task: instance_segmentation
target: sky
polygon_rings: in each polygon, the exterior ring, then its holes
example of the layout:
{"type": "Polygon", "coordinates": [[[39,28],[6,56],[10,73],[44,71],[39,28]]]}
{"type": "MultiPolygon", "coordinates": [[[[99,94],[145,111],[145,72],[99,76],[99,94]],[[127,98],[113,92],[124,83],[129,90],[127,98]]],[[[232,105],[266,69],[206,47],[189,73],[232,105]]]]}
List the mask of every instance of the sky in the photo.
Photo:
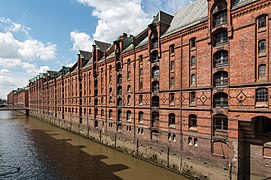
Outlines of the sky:
{"type": "Polygon", "coordinates": [[[163,11],[173,15],[177,10],[193,1],[194,0],[48,0],[44,1],[38,0],[0,0],[0,95],[0,99],[6,99],[7,95],[11,90],[27,86],[28,80],[39,73],[43,73],[49,70],[58,70],[63,66],[71,66],[76,60],[76,56],[79,49],[82,50],[91,51],[92,41],[97,40],[111,43],[120,35],[124,33],[136,35],[146,28],[158,11],[163,11]]]}

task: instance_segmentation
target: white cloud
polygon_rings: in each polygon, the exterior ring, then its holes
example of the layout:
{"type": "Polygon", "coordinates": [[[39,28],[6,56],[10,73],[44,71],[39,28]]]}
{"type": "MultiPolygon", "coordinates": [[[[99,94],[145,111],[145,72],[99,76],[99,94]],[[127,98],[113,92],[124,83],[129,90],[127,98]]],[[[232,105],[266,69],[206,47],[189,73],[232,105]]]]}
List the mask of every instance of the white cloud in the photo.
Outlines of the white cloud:
{"type": "Polygon", "coordinates": [[[98,0],[100,1],[94,0],[76,0],[79,2],[94,8],[92,15],[98,18],[98,24],[94,33],[93,36],[94,39],[105,41],[110,43],[114,40],[120,35],[125,32],[126,33],[135,35],[147,27],[151,20],[148,16],[143,10],[141,6],[141,0],[125,0],[127,1],[119,0],[98,0]]]}
{"type": "MultiPolygon", "coordinates": [[[[19,59],[8,59],[0,58],[0,65],[5,67],[8,68],[14,68],[19,69],[21,68],[25,70],[28,75],[34,76],[38,74],[39,73],[43,73],[50,69],[48,66],[43,66],[39,67],[35,64],[29,63],[30,62],[25,62],[19,59]]],[[[5,68],[4,70],[6,70],[5,68]]]]}
{"type": "Polygon", "coordinates": [[[15,22],[8,18],[0,17],[0,27],[1,27],[5,30],[3,31],[18,32],[22,32],[26,34],[27,35],[29,35],[29,30],[30,32],[31,28],[27,27],[15,22]]]}
{"type": "Polygon", "coordinates": [[[5,69],[1,69],[0,71],[0,75],[8,74],[9,72],[9,70],[5,69]]]}
{"type": "Polygon", "coordinates": [[[55,58],[56,54],[56,45],[50,43],[46,44],[34,39],[28,39],[24,41],[20,41],[14,38],[13,34],[10,32],[6,32],[4,33],[0,32],[0,58],[21,58],[27,60],[27,61],[35,59],[47,60],[51,60],[55,58]]]}
{"type": "Polygon", "coordinates": [[[71,49],[76,51],[79,50],[91,51],[92,47],[92,42],[93,42],[89,35],[83,32],[79,32],[74,31],[70,32],[70,36],[73,43],[73,48],[71,49]]]}

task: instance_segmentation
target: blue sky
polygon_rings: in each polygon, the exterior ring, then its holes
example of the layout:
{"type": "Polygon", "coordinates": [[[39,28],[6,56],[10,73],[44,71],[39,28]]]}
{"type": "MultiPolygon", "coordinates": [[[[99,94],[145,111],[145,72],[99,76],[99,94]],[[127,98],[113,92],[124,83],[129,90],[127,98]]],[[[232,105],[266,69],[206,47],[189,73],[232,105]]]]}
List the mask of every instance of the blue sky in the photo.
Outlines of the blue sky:
{"type": "Polygon", "coordinates": [[[71,65],[76,59],[76,54],[79,49],[90,51],[93,39],[104,41],[110,43],[119,35],[124,32],[135,35],[145,28],[151,21],[153,16],[160,10],[173,14],[178,9],[188,4],[192,0],[48,0],[44,1],[34,0],[0,0],[0,94],[0,98],[6,98],[6,94],[13,89],[26,86],[30,78],[41,72],[45,72],[48,70],[58,70],[63,66],[71,65]]]}

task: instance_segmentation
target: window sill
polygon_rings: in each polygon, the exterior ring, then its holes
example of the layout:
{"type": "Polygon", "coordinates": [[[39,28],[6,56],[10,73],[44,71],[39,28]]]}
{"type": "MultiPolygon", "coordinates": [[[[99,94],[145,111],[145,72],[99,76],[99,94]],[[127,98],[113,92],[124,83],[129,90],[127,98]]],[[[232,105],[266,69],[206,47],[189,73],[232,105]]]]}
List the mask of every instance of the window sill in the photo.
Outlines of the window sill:
{"type": "Polygon", "coordinates": [[[255,108],[268,108],[268,102],[257,102],[255,106],[255,108]]]}
{"type": "Polygon", "coordinates": [[[196,102],[193,102],[188,105],[191,107],[196,107],[196,102]]]}
{"type": "Polygon", "coordinates": [[[266,52],[259,52],[258,57],[258,58],[265,57],[267,56],[266,52]]]}
{"type": "Polygon", "coordinates": [[[197,132],[198,131],[197,127],[191,127],[190,126],[189,131],[193,131],[197,132]]]}
{"type": "Polygon", "coordinates": [[[266,27],[262,27],[258,28],[258,33],[265,32],[266,31],[266,27]]]}

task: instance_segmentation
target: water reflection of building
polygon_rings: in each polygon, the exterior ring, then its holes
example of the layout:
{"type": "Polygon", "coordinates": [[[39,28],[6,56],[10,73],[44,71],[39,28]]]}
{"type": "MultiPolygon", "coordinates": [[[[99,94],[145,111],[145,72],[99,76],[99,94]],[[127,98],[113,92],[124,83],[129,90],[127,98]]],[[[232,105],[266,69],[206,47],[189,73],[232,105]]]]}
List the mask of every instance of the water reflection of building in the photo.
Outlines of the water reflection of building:
{"type": "Polygon", "coordinates": [[[198,175],[202,178],[227,177],[231,176],[240,178],[259,177],[270,177],[271,151],[271,121],[269,95],[270,97],[270,43],[269,39],[271,30],[270,20],[271,5],[269,0],[216,1],[212,0],[199,0],[194,3],[178,11],[172,16],[163,12],[159,12],[150,24],[141,33],[136,36],[121,35],[111,44],[98,41],[94,41],[92,52],[79,51],[77,62],[71,67],[63,67],[57,72],[50,71],[44,74],[40,74],[29,81],[29,104],[32,114],[58,120],[65,127],[71,126],[80,128],[73,130],[80,133],[85,129],[89,130],[86,135],[107,144],[126,150],[170,168],[198,175]],[[209,167],[215,167],[210,172],[209,167]]]}

